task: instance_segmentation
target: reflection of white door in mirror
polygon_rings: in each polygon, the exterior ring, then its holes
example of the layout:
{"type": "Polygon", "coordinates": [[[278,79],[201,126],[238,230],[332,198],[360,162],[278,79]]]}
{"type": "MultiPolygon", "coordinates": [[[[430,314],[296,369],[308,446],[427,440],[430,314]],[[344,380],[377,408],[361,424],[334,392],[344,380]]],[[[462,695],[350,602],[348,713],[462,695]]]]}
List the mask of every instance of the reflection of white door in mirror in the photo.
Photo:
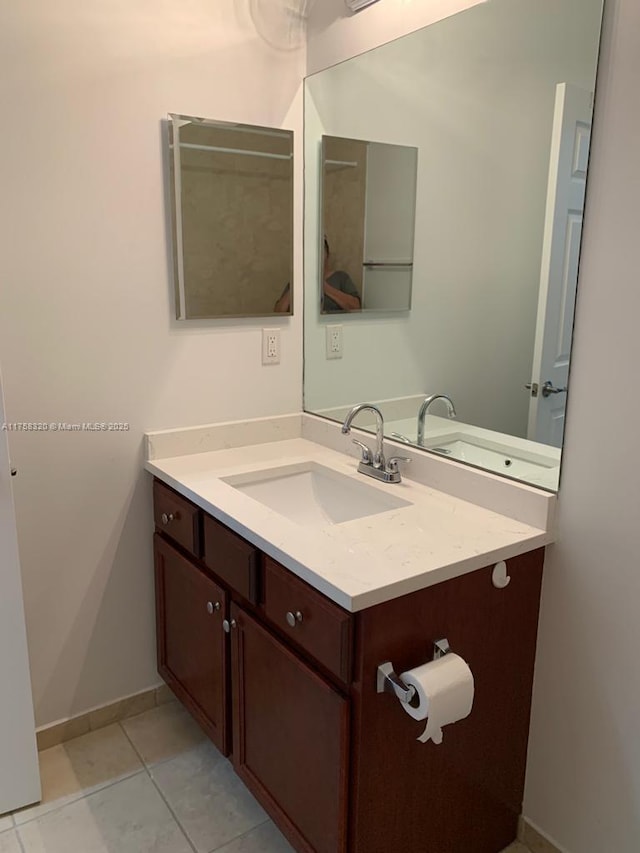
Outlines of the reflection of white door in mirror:
{"type": "Polygon", "coordinates": [[[591,127],[592,93],[575,86],[563,83],[557,85],[556,92],[542,258],[538,313],[531,382],[533,387],[529,410],[528,439],[558,447],[562,445],[572,332],[591,127]]]}

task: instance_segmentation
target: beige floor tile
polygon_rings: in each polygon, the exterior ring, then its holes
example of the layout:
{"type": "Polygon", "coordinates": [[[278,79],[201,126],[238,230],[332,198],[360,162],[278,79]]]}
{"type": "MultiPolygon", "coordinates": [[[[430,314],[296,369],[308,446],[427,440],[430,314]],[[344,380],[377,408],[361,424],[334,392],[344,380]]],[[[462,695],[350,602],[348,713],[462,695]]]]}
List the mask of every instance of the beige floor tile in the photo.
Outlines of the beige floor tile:
{"type": "Polygon", "coordinates": [[[22,853],[17,834],[15,830],[0,832],[0,853],[22,853]]]}
{"type": "Polygon", "coordinates": [[[0,818],[0,833],[1,833],[10,829],[14,826],[13,820],[11,815],[7,815],[0,818]]]}
{"type": "Polygon", "coordinates": [[[39,755],[43,799],[41,804],[15,812],[16,823],[20,825],[50,811],[96,790],[140,771],[143,767],[135,751],[119,725],[112,725],[43,751],[39,755]]]}
{"type": "Polygon", "coordinates": [[[146,773],[142,772],[134,776],[32,821],[18,830],[26,853],[192,853],[191,847],[146,773]]]}
{"type": "Polygon", "coordinates": [[[268,821],[241,837],[218,849],[214,853],[296,853],[291,846],[273,823],[268,821]]]}
{"type": "Polygon", "coordinates": [[[132,718],[122,721],[121,725],[147,766],[175,757],[199,744],[205,739],[205,735],[190,714],[178,702],[170,702],[132,718]]]}
{"type": "Polygon", "coordinates": [[[268,820],[268,816],[253,797],[233,770],[231,764],[206,740],[198,746],[174,759],[155,766],[150,771],[153,778],[182,827],[199,853],[208,853],[244,834],[268,820]]]}
{"type": "Polygon", "coordinates": [[[515,842],[502,852],[504,853],[529,853],[528,848],[523,845],[523,844],[519,842],[515,842]]]}

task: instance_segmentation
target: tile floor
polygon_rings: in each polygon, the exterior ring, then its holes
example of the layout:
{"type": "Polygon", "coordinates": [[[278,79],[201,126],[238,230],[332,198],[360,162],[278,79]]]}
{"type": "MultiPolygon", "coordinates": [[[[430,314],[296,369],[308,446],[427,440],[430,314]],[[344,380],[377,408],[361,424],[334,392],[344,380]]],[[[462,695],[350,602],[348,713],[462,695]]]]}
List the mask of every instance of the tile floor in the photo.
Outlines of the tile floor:
{"type": "MultiPolygon", "coordinates": [[[[230,763],[209,742],[187,712],[174,701],[39,753],[44,802],[0,818],[0,853],[212,853],[292,853],[292,849],[231,768],[230,763]]],[[[516,842],[504,853],[529,853],[527,848],[516,842]]]]}

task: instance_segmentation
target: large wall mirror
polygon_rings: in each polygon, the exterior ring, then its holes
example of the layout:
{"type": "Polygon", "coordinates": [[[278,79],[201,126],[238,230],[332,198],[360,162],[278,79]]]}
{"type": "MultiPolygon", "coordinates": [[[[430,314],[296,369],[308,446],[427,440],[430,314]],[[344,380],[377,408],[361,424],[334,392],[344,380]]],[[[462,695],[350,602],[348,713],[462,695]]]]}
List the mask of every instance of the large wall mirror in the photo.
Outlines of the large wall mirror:
{"type": "Polygon", "coordinates": [[[177,319],[266,316],[276,313],[293,314],[292,294],[293,240],[293,131],[228,123],[170,113],[168,123],[169,165],[176,313],[177,319]]]}
{"type": "Polygon", "coordinates": [[[411,445],[555,491],[558,487],[565,408],[569,385],[569,362],[603,0],[491,0],[307,78],[305,86],[305,410],[340,421],[355,402],[375,402],[385,415],[385,433],[411,445]],[[316,295],[323,262],[322,161],[323,136],[417,149],[411,311],[323,315],[316,295]],[[342,325],[342,358],[328,352],[327,324],[342,325]]]}

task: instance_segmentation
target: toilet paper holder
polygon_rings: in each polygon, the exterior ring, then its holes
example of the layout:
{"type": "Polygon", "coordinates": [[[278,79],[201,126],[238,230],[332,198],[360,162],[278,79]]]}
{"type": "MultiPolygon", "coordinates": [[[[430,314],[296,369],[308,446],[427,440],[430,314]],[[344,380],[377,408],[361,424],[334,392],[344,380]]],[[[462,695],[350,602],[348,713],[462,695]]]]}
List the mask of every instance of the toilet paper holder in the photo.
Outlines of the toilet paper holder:
{"type": "MultiPolygon", "coordinates": [[[[394,695],[401,701],[409,704],[415,695],[415,689],[412,685],[407,686],[396,673],[391,662],[386,662],[378,666],[376,680],[378,693],[388,692],[394,695]]],[[[451,651],[447,638],[443,638],[434,642],[433,649],[433,660],[437,660],[451,651]]]]}

